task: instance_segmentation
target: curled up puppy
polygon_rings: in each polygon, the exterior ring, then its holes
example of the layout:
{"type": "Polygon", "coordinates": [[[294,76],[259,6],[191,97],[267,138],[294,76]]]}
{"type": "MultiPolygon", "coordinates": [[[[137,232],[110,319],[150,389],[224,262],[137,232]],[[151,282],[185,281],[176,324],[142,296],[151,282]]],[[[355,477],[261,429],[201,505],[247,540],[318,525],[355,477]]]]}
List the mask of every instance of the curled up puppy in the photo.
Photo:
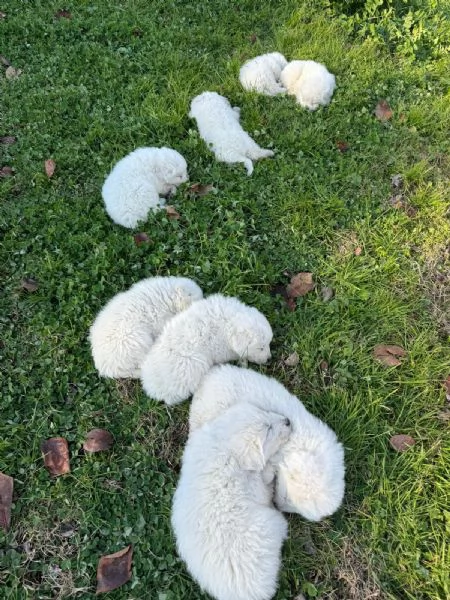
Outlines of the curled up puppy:
{"type": "Polygon", "coordinates": [[[241,404],[230,408],[214,420],[190,434],[184,453],[180,478],[173,500],[172,523],[180,556],[186,563],[188,570],[202,588],[218,600],[270,600],[276,591],[282,544],[287,535],[286,519],[272,506],[273,487],[263,472],[268,461],[289,439],[291,427],[288,419],[276,413],[263,411],[249,404],[241,404]]]}
{"type": "Polygon", "coordinates": [[[165,401],[169,405],[176,404],[186,399],[195,392],[203,377],[213,365],[235,360],[246,360],[260,364],[266,363],[270,357],[270,345],[273,335],[271,327],[265,316],[255,308],[244,304],[236,298],[216,294],[191,305],[187,310],[177,315],[167,323],[158,339],[150,350],[141,367],[141,379],[145,393],[153,399],[165,401]]]}
{"type": "Polygon", "coordinates": [[[270,96],[285,93],[286,89],[280,82],[280,76],[283,69],[287,64],[287,61],[283,55],[278,52],[274,52],[261,55],[249,60],[240,68],[239,79],[243,88],[249,91],[253,91],[270,96]]]}
{"type": "Polygon", "coordinates": [[[272,150],[261,148],[239,124],[240,112],[239,107],[232,107],[226,98],[214,92],[206,91],[194,98],[191,103],[189,117],[196,120],[200,135],[215,155],[217,160],[226,163],[243,163],[247,170],[247,174],[251,175],[253,171],[253,161],[275,155],[272,150]]]}
{"type": "Polygon", "coordinates": [[[296,96],[297,102],[302,106],[312,111],[316,110],[321,105],[325,106],[329,104],[336,86],[335,76],[328,71],[324,65],[310,60],[295,60],[288,63],[282,72],[280,77],[282,84],[286,87],[288,94],[296,96]]]}
{"type": "Polygon", "coordinates": [[[152,277],[137,282],[126,291],[115,295],[100,311],[90,329],[89,337],[93,359],[100,376],[115,378],[138,378],[140,374],[140,367],[155,340],[161,332],[165,324],[176,314],[186,309],[194,302],[203,298],[203,292],[195,282],[185,277],[168,277],[152,277]]]}

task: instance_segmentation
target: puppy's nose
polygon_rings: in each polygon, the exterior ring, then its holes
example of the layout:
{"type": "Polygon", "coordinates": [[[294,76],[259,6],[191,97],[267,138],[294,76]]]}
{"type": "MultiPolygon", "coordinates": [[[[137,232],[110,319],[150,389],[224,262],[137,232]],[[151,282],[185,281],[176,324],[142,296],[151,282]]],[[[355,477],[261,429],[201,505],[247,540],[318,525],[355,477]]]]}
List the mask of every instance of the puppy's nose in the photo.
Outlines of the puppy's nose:
{"type": "Polygon", "coordinates": [[[291,423],[289,418],[285,418],[285,420],[284,421],[286,426],[289,427],[290,427],[291,423]]]}

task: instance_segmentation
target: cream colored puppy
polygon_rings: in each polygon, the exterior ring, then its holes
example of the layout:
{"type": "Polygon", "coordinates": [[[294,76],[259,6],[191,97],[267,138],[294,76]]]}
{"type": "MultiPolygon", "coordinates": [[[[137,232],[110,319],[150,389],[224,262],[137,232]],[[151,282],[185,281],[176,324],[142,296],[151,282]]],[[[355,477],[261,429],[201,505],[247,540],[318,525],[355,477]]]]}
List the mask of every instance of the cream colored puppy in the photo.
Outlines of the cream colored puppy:
{"type": "Polygon", "coordinates": [[[335,76],[328,71],[324,65],[310,60],[303,61],[299,60],[294,60],[287,64],[281,73],[280,77],[282,84],[286,87],[288,94],[296,96],[297,101],[300,105],[313,111],[317,109],[320,105],[327,105],[330,101],[336,86],[335,76]]]}
{"type": "Polygon", "coordinates": [[[255,91],[270,96],[281,94],[286,92],[286,88],[281,85],[280,80],[280,76],[283,69],[287,64],[287,61],[283,55],[277,52],[273,52],[258,56],[244,63],[240,70],[239,79],[243,88],[250,91],[255,91]]]}

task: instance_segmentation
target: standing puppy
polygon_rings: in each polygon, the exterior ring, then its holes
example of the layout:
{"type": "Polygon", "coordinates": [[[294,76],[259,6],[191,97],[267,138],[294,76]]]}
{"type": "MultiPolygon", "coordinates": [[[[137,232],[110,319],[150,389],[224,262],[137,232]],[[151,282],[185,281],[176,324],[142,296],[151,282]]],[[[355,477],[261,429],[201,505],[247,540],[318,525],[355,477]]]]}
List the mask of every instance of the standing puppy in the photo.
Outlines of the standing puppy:
{"type": "Polygon", "coordinates": [[[317,109],[320,105],[327,105],[330,101],[336,86],[335,76],[328,71],[324,65],[310,60],[305,61],[295,60],[287,64],[281,73],[281,82],[286,87],[288,94],[296,96],[297,101],[300,105],[313,111],[317,109]]]}
{"type": "Polygon", "coordinates": [[[106,179],[102,189],[102,194],[107,212],[114,222],[125,227],[134,228],[141,221],[146,220],[150,210],[156,211],[165,204],[165,200],[162,196],[175,193],[177,187],[188,179],[186,162],[182,155],[170,148],[143,147],[132,152],[118,162],[106,179]]]}
{"type": "Polygon", "coordinates": [[[194,304],[168,322],[157,341],[150,350],[141,368],[141,379],[145,393],[152,398],[165,401],[169,405],[176,404],[188,398],[197,388],[203,377],[213,365],[230,361],[242,359],[261,364],[265,363],[270,357],[270,345],[273,335],[271,327],[264,315],[254,308],[246,305],[235,298],[216,294],[194,304]]]}
{"type": "Polygon", "coordinates": [[[274,52],[258,56],[244,63],[240,70],[239,79],[244,89],[251,91],[255,91],[270,96],[285,93],[286,89],[280,83],[280,76],[283,69],[287,64],[285,57],[278,52],[274,52]]]}
{"type": "Polygon", "coordinates": [[[207,91],[194,98],[191,103],[189,117],[196,120],[200,135],[219,161],[227,163],[243,163],[247,170],[247,174],[251,175],[253,171],[253,161],[273,156],[274,152],[270,150],[260,148],[252,138],[243,129],[239,122],[240,110],[237,106],[232,108],[228,100],[215,92],[207,91]]]}
{"type": "Polygon", "coordinates": [[[184,452],[181,476],[173,501],[172,524],[176,536],[178,552],[185,562],[189,571],[202,588],[218,600],[270,600],[275,593],[280,562],[281,546],[287,534],[287,524],[284,518],[272,505],[272,486],[266,482],[263,471],[268,460],[283,446],[290,434],[289,420],[275,413],[262,411],[253,406],[243,404],[231,408],[215,420],[196,431],[190,436],[184,452]]]}

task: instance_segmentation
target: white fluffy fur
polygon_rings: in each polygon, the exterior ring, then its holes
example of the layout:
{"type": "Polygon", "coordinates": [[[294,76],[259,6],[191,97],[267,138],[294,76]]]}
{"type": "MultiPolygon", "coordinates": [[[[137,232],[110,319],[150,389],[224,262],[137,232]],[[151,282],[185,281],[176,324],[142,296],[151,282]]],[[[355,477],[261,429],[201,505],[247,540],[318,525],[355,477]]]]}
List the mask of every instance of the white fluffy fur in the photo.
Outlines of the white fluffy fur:
{"type": "Polygon", "coordinates": [[[211,421],[231,406],[240,403],[250,403],[264,410],[275,411],[289,418],[292,424],[292,434],[288,442],[273,460],[273,464],[276,474],[275,503],[280,510],[299,513],[309,520],[316,521],[335,512],[341,504],[344,492],[344,455],[342,446],[338,441],[334,432],[324,423],[308,412],[301,402],[277,381],[251,370],[228,365],[221,365],[210,370],[203,380],[193,398],[190,413],[190,429],[193,433],[204,424],[211,421]]]}
{"type": "Polygon", "coordinates": [[[114,222],[125,227],[133,228],[141,221],[146,219],[150,210],[156,211],[165,204],[165,199],[160,197],[175,193],[177,186],[188,180],[187,165],[183,156],[173,149],[167,148],[142,147],[132,152],[119,161],[105,180],[102,190],[102,194],[107,212],[114,222]]]}
{"type": "Polygon", "coordinates": [[[295,95],[298,103],[302,106],[311,110],[315,110],[321,105],[327,105],[330,101],[336,86],[335,76],[328,71],[324,65],[310,60],[303,61],[299,60],[294,60],[287,64],[281,73],[281,81],[290,95],[295,95]]]}
{"type": "Polygon", "coordinates": [[[232,108],[228,100],[215,92],[207,91],[194,98],[191,103],[189,117],[196,120],[200,135],[219,161],[227,163],[244,163],[249,176],[253,171],[253,161],[274,155],[273,151],[260,148],[242,127],[239,122],[240,114],[240,109],[236,107],[232,108]]]}
{"type": "Polygon", "coordinates": [[[243,88],[250,91],[255,91],[267,95],[272,96],[286,92],[286,88],[281,85],[280,80],[281,71],[287,64],[285,57],[281,54],[277,52],[273,52],[258,56],[244,63],[240,70],[239,79],[243,88]]]}
{"type": "Polygon", "coordinates": [[[178,313],[203,297],[202,291],[194,281],[180,277],[155,277],[145,279],[135,284],[129,289],[113,297],[99,313],[91,327],[89,336],[94,363],[101,376],[117,378],[128,377],[137,378],[140,374],[140,367],[155,339],[161,332],[166,322],[178,313]]]}
{"type": "Polygon", "coordinates": [[[266,462],[288,439],[290,428],[288,420],[281,415],[260,410],[249,404],[232,407],[218,418],[190,435],[184,454],[181,475],[173,501],[172,524],[177,542],[178,552],[201,587],[218,600],[270,600],[276,591],[282,544],[287,535],[287,524],[284,518],[272,505],[272,487],[262,473],[266,462]]]}
{"type": "Polygon", "coordinates": [[[226,297],[220,294],[215,294],[194,304],[168,322],[160,336],[151,349],[142,365],[141,378],[145,392],[152,398],[165,401],[169,405],[178,403],[188,398],[197,388],[203,377],[213,365],[234,360],[242,359],[261,364],[265,363],[270,357],[270,345],[273,335],[271,327],[264,315],[254,308],[244,304],[234,297],[226,297]]]}

